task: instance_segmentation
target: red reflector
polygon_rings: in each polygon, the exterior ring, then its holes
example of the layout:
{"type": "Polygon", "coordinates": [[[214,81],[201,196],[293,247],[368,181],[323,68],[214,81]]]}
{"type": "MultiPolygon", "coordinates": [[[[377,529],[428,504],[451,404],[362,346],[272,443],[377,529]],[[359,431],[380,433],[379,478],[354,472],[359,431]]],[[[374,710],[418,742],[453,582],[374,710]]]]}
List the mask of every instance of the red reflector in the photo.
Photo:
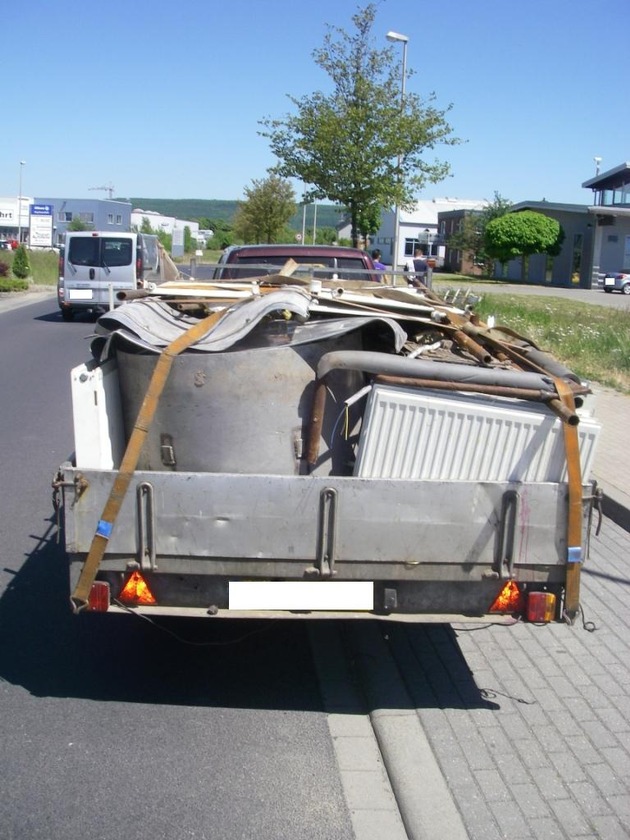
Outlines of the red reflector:
{"type": "Polygon", "coordinates": [[[494,613],[515,613],[524,611],[525,604],[525,600],[523,595],[520,591],[516,582],[512,580],[508,580],[490,608],[489,612],[494,613]]]}
{"type": "Polygon", "coordinates": [[[556,609],[556,598],[554,594],[547,592],[531,592],[528,597],[527,612],[527,620],[533,622],[548,622],[554,620],[556,609]]]}
{"type": "Polygon", "coordinates": [[[108,610],[110,603],[110,584],[104,581],[97,581],[92,584],[89,595],[87,609],[91,611],[98,611],[103,612],[108,610]]]}
{"type": "Polygon", "coordinates": [[[119,601],[130,604],[155,605],[157,602],[140,572],[136,570],[131,575],[124,586],[119,595],[119,601]]]}

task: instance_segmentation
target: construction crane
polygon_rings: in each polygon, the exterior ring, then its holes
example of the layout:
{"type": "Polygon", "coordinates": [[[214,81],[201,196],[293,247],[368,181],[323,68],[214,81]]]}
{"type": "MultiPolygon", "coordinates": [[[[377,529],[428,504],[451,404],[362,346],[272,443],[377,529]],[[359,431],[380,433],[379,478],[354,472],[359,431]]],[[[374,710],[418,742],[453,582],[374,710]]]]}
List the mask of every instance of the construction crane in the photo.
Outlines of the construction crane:
{"type": "Polygon", "coordinates": [[[110,184],[104,186],[100,186],[88,188],[91,191],[97,190],[100,191],[104,191],[108,192],[108,198],[111,199],[113,198],[113,193],[115,189],[114,185],[110,183],[110,184]]]}

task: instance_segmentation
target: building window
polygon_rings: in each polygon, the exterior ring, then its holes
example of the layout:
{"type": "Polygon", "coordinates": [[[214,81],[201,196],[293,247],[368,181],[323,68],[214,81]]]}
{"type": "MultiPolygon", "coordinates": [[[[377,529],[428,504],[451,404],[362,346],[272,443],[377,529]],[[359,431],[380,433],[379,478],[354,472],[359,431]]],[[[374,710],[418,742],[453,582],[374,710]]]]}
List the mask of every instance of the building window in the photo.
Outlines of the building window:
{"type": "Polygon", "coordinates": [[[433,256],[434,252],[434,242],[432,242],[433,234],[430,230],[426,229],[423,233],[420,234],[420,238],[405,238],[404,255],[406,257],[413,257],[414,251],[416,248],[420,248],[426,256],[433,256]]]}
{"type": "Polygon", "coordinates": [[[64,223],[71,222],[73,218],[72,212],[60,211],[58,214],[58,221],[64,223]]]}
{"type": "Polygon", "coordinates": [[[110,213],[110,214],[107,215],[107,223],[109,224],[113,224],[114,222],[114,215],[110,213]]]}
{"type": "Polygon", "coordinates": [[[121,214],[117,214],[116,217],[116,223],[117,225],[121,225],[122,223],[122,216],[121,214]]]}
{"type": "Polygon", "coordinates": [[[582,263],[583,245],[583,234],[579,233],[574,234],[573,241],[572,268],[572,275],[577,273],[579,275],[582,263]]]}
{"type": "Polygon", "coordinates": [[[84,222],[93,224],[94,222],[94,213],[92,212],[83,212],[79,213],[79,218],[84,222]]]}

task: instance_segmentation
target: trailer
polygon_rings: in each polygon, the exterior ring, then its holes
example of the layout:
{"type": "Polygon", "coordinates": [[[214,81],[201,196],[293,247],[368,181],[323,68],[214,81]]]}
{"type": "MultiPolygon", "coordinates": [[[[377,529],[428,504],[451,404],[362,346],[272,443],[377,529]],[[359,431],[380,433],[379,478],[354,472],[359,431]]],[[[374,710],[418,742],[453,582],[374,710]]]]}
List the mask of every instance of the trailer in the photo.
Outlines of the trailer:
{"type": "Polygon", "coordinates": [[[589,478],[600,430],[589,386],[528,339],[506,327],[484,324],[469,305],[453,306],[430,290],[363,281],[316,278],[292,264],[275,274],[239,281],[201,283],[177,281],[136,293],[99,319],[89,359],[71,372],[76,453],[58,469],[53,485],[69,563],[70,602],[75,612],[135,613],[164,616],[382,619],[400,621],[574,621],[579,612],[579,586],[598,489],[589,478]]]}

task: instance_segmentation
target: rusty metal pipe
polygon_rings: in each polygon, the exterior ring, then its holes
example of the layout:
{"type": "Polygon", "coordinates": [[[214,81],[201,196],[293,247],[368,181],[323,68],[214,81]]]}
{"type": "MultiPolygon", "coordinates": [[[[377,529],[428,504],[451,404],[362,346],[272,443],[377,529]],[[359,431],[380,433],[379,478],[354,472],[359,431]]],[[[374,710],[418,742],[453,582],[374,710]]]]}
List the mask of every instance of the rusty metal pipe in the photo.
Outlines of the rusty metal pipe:
{"type": "Polygon", "coordinates": [[[461,330],[454,330],[450,335],[457,344],[463,349],[469,352],[472,356],[483,364],[488,365],[492,362],[492,354],[461,330]]]}
{"type": "Polygon", "coordinates": [[[578,425],[579,417],[576,413],[568,410],[563,402],[550,392],[542,390],[513,387],[472,384],[468,384],[402,377],[379,375],[373,380],[378,384],[385,384],[408,387],[425,388],[455,392],[477,393],[492,396],[505,397],[545,403],[562,421],[572,425],[578,425]]]}
{"type": "Polygon", "coordinates": [[[316,381],[315,386],[312,410],[308,431],[306,458],[307,462],[310,466],[314,466],[319,456],[319,449],[323,423],[326,402],[327,386],[324,378],[316,381]]]}

